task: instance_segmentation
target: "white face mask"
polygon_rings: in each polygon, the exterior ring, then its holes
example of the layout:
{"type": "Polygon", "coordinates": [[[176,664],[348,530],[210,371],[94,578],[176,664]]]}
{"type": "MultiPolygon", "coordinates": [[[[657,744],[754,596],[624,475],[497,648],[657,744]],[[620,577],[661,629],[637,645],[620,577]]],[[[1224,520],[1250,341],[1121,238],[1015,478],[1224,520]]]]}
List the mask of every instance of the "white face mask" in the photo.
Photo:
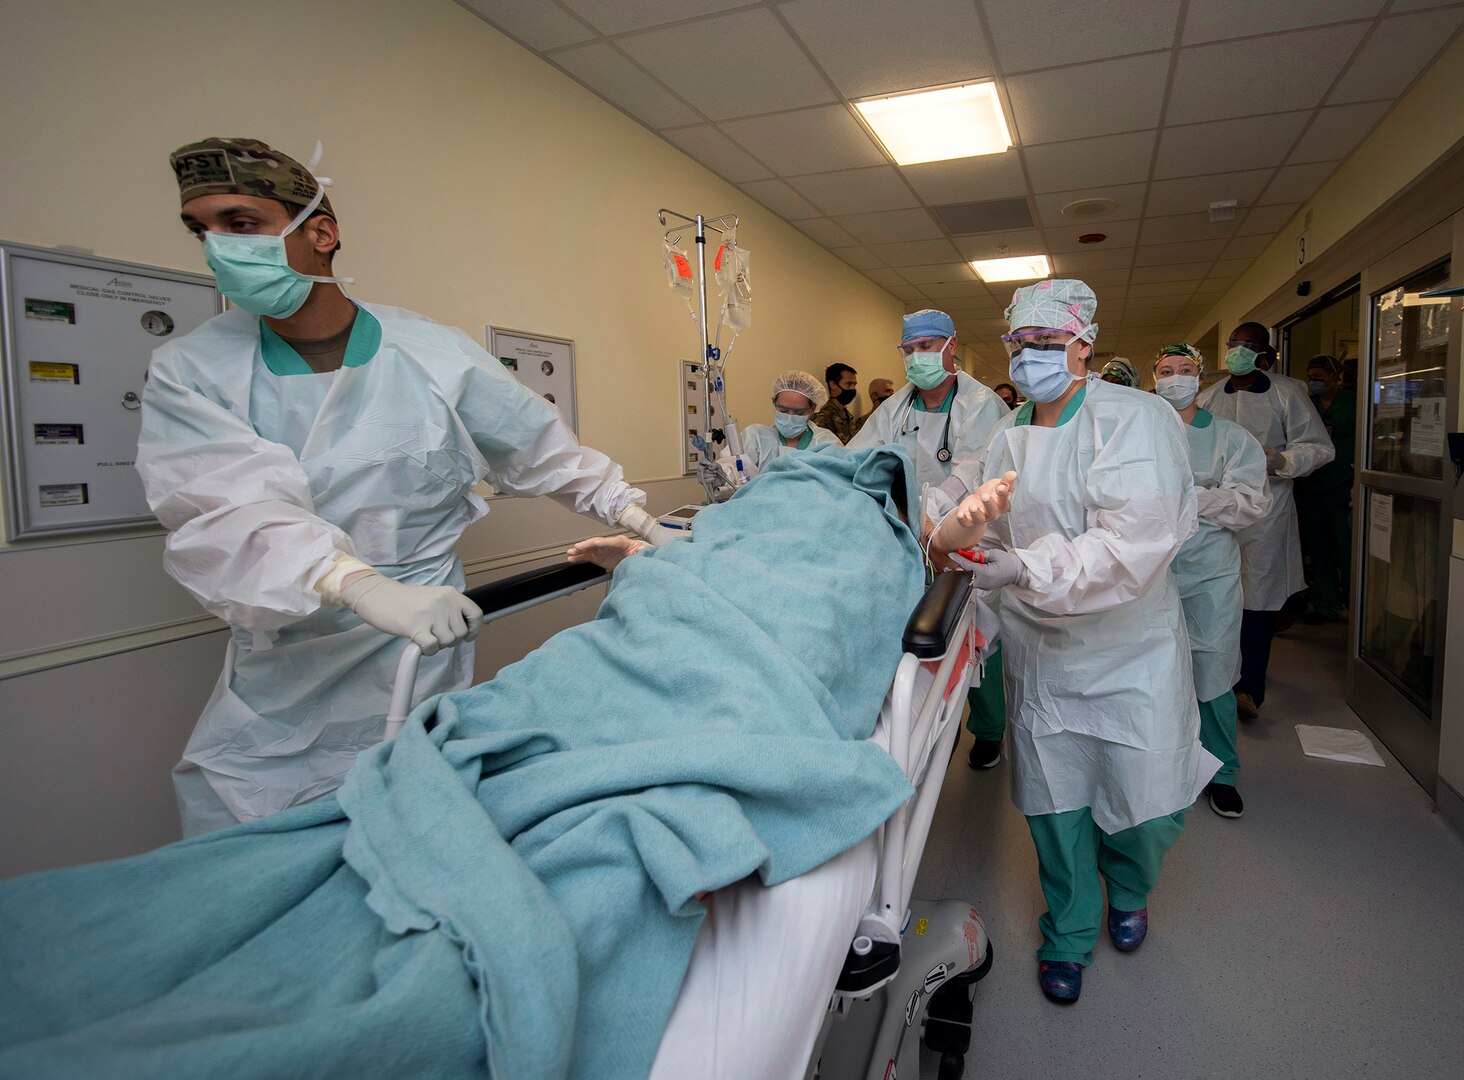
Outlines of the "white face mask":
{"type": "Polygon", "coordinates": [[[1156,380],[1156,393],[1178,410],[1186,408],[1197,396],[1200,385],[1199,376],[1183,375],[1174,375],[1156,380]]]}

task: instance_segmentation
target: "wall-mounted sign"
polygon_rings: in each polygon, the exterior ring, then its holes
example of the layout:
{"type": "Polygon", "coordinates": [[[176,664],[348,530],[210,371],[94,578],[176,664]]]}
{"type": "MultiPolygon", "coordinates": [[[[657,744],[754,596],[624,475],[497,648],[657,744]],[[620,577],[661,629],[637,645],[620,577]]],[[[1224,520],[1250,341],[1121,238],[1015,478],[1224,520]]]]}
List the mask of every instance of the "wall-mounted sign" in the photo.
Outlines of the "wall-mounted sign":
{"type": "Polygon", "coordinates": [[[155,522],[134,467],[140,424],[141,396],[152,351],[164,342],[187,333],[223,309],[211,277],[7,243],[0,243],[0,328],[3,332],[10,538],[61,535],[155,522]]]}
{"type": "Polygon", "coordinates": [[[575,387],[574,344],[571,340],[488,326],[484,330],[488,351],[516,375],[521,383],[558,407],[568,426],[578,434],[575,387]]]}

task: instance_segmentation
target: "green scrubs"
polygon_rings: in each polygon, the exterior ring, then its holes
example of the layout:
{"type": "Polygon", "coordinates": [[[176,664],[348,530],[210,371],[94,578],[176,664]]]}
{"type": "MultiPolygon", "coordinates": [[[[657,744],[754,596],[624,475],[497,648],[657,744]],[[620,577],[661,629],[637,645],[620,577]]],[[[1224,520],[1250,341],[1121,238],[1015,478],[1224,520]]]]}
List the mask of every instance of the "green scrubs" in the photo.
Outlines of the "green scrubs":
{"type": "Polygon", "coordinates": [[[1061,813],[1026,817],[1037,852],[1040,882],[1049,910],[1038,919],[1044,942],[1036,953],[1038,960],[1075,962],[1087,967],[1093,960],[1092,951],[1103,925],[1103,882],[1107,884],[1109,907],[1122,911],[1134,911],[1147,907],[1149,894],[1157,883],[1164,857],[1183,831],[1186,809],[1148,821],[1111,835],[1104,834],[1093,821],[1090,810],[1086,808],[1061,813]]]}
{"type": "Polygon", "coordinates": [[[1235,778],[1239,769],[1239,760],[1236,745],[1237,704],[1233,690],[1211,700],[1199,702],[1200,724],[1200,742],[1205,749],[1221,761],[1221,766],[1212,779],[1213,783],[1235,786],[1235,778]]]}
{"type": "Polygon", "coordinates": [[[996,742],[1003,740],[1006,724],[1006,701],[1004,691],[1001,648],[999,641],[986,660],[983,677],[979,686],[968,689],[967,696],[969,710],[965,726],[977,740],[996,742]]]}
{"type": "Polygon", "coordinates": [[[1340,618],[1347,608],[1350,589],[1352,524],[1351,509],[1356,433],[1356,397],[1354,392],[1340,388],[1329,407],[1323,407],[1320,398],[1312,398],[1337,451],[1333,461],[1297,481],[1295,487],[1302,552],[1311,560],[1310,604],[1321,615],[1340,618]]]}

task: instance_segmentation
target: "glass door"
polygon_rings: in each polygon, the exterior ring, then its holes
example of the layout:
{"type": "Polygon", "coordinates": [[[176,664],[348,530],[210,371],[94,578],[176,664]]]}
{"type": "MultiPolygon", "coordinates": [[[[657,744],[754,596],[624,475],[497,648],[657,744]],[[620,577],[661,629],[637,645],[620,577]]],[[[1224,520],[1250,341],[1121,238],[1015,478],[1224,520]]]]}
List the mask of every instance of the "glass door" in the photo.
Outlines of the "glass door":
{"type": "MultiPolygon", "coordinates": [[[[1442,686],[1443,585],[1447,580],[1448,545],[1443,532],[1452,470],[1448,463],[1445,433],[1451,383],[1453,304],[1448,298],[1427,298],[1421,294],[1449,283],[1450,263],[1446,257],[1368,293],[1366,401],[1359,418],[1362,469],[1357,487],[1355,594],[1360,600],[1352,623],[1354,652],[1349,665],[1349,703],[1431,795],[1436,784],[1442,686]]],[[[1368,289],[1382,275],[1364,275],[1368,289]]]]}

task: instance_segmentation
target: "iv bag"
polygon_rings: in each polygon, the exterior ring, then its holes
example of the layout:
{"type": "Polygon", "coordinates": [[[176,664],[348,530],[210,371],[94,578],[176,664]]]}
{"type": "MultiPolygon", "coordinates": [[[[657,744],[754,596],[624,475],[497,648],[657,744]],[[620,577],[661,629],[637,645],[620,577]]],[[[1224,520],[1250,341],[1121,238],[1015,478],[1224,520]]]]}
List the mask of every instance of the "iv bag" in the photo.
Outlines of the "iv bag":
{"type": "Polygon", "coordinates": [[[693,272],[687,255],[683,249],[674,248],[668,242],[663,249],[663,260],[668,276],[668,285],[685,300],[695,316],[695,310],[692,306],[694,281],[693,272]]]}
{"type": "Polygon", "coordinates": [[[751,324],[751,300],[749,254],[747,250],[735,246],[735,242],[730,242],[719,249],[717,260],[717,280],[724,293],[721,321],[735,332],[747,330],[751,324]]]}

